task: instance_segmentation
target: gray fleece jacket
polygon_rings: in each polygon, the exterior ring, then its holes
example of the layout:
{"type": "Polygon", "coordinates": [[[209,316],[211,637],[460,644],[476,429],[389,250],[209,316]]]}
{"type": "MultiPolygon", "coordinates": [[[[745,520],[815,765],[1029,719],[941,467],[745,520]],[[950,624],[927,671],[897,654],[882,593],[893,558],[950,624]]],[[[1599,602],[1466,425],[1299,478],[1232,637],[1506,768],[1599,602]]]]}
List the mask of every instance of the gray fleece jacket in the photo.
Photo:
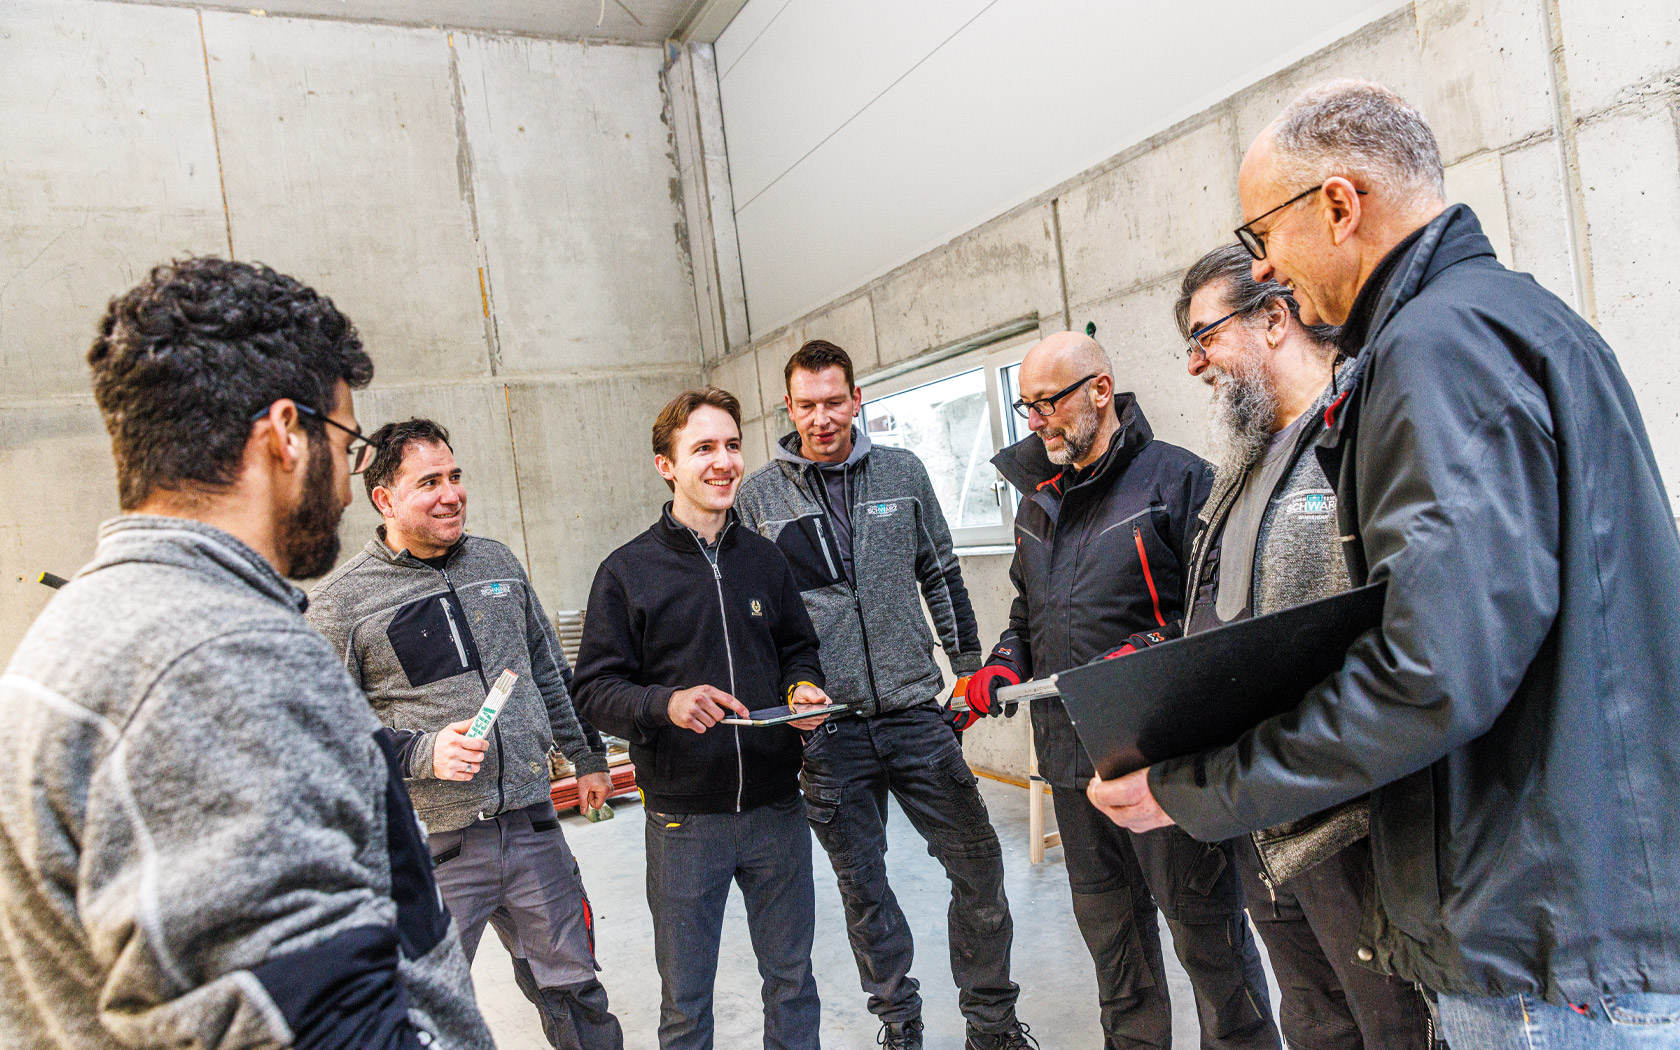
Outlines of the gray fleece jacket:
{"type": "Polygon", "coordinates": [[[475,1005],[467,961],[432,879],[429,853],[395,771],[389,741],[329,645],[303,621],[304,596],[255,552],[219,529],[176,518],[123,516],[104,525],[94,559],[58,592],[24,637],[0,681],[10,757],[0,765],[0,1045],[11,1050],[109,1050],[134,1047],[275,1048],[295,1046],[490,1048],[493,1042],[475,1005]]]}
{"type": "Polygon", "coordinates": [[[776,543],[789,562],[821,644],[820,656],[829,694],[837,701],[864,702],[867,714],[902,710],[940,696],[943,678],[931,655],[934,643],[922,611],[924,598],[955,674],[973,673],[983,658],[976,623],[944,516],[923,464],[912,451],[872,446],[866,434],[854,427],[852,453],[843,466],[841,490],[849,493],[855,587],[844,571],[825,483],[817,464],[798,455],[799,437],[791,433],[774,447],[774,458],[742,482],[735,505],[743,524],[776,543]]]}
{"type": "Polygon", "coordinates": [[[457,830],[478,819],[535,804],[549,795],[548,753],[557,744],[580,774],[607,771],[605,755],[590,748],[579,725],[565,683],[565,660],[556,634],[522,566],[502,542],[467,534],[451,549],[441,570],[385,545],[383,525],[377,538],[322,580],[311,593],[309,619],[341,655],[352,678],[363,688],[380,721],[393,729],[418,816],[434,832],[457,830]],[[437,731],[477,714],[491,684],[506,668],[519,676],[493,727],[485,760],[471,781],[436,780],[432,761],[437,731]]]}

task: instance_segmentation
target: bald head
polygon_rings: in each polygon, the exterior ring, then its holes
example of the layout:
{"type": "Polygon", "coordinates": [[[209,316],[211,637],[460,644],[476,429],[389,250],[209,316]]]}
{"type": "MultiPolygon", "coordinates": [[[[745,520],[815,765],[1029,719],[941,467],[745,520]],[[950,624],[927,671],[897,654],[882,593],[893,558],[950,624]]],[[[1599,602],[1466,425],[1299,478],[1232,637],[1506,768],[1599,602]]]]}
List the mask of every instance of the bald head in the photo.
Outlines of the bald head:
{"type": "Polygon", "coordinates": [[[1077,332],[1061,332],[1040,341],[1025,355],[1017,378],[1021,400],[1035,404],[1027,417],[1029,427],[1040,437],[1052,462],[1083,467],[1102,455],[1119,424],[1114,410],[1112,366],[1106,351],[1092,338],[1077,332]],[[1049,398],[1058,398],[1053,408],[1044,404],[1049,398]]]}
{"type": "Polygon", "coordinates": [[[1079,332],[1067,331],[1054,334],[1042,340],[1030,349],[1023,361],[1021,371],[1023,391],[1029,376],[1043,375],[1066,376],[1065,380],[1055,385],[1052,392],[1086,375],[1096,373],[1112,376],[1112,365],[1106,351],[1091,337],[1079,332]]]}

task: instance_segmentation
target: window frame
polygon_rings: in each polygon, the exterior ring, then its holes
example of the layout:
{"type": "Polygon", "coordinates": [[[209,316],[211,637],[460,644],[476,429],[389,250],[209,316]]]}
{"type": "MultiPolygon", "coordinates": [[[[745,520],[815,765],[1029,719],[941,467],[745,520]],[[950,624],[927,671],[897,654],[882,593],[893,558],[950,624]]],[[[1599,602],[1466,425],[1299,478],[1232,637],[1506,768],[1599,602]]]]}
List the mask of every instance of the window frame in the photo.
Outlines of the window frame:
{"type": "MultiPolygon", "coordinates": [[[[1021,362],[1027,350],[1041,338],[1036,327],[999,342],[875,380],[867,376],[859,378],[865,409],[860,415],[860,426],[867,429],[867,404],[977,369],[984,369],[985,389],[994,450],[1001,450],[1018,438],[1009,418],[1011,411],[1002,371],[1021,362]]],[[[1013,549],[1013,523],[1017,506],[1017,494],[1011,484],[999,477],[994,486],[1001,511],[998,525],[958,527],[948,525],[958,556],[1010,553],[1013,549]]]]}

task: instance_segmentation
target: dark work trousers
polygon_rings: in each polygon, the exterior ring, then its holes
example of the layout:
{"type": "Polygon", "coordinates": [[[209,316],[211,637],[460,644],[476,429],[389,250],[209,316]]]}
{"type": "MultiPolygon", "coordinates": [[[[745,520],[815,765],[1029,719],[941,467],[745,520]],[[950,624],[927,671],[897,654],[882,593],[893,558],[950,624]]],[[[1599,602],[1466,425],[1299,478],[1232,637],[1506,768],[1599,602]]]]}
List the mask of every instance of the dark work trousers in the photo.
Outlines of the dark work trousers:
{"type": "Polygon", "coordinates": [[[1174,826],[1136,835],[1119,827],[1091,805],[1083,791],[1057,788],[1052,795],[1070,884],[1075,918],[1095,962],[1106,1050],[1170,1047],[1172,1027],[1167,982],[1156,910],[1166,917],[1176,952],[1194,988],[1203,1048],[1225,1050],[1280,1050],[1279,1034],[1272,1020],[1263,966],[1243,912],[1242,890],[1230,843],[1200,844],[1174,826]]]}
{"type": "Polygon", "coordinates": [[[609,1012],[607,995],[596,976],[592,915],[575,859],[569,850],[552,804],[547,801],[476,822],[465,828],[429,836],[436,881],[444,902],[457,922],[467,959],[471,961],[488,920],[513,958],[517,986],[537,1008],[545,1034],[552,1046],[566,1050],[622,1050],[623,1038],[618,1020],[609,1012]]]}
{"type": "Polygon", "coordinates": [[[1006,897],[1000,844],[958,740],[936,706],[929,703],[868,718],[834,718],[807,736],[802,777],[808,817],[834,868],[846,913],[848,934],[870,1010],[884,1021],[899,1023],[921,1016],[919,984],[910,974],[914,950],[910,927],[889,884],[885,862],[889,791],[927,844],[928,853],[942,864],[953,889],[948,914],[950,962],[963,1014],[972,1029],[990,1034],[1013,1029],[1019,988],[1009,979],[1013,926],[1006,897]]]}
{"type": "Polygon", "coordinates": [[[1356,961],[1365,896],[1374,877],[1368,837],[1359,841],[1275,888],[1275,895],[1259,877],[1259,857],[1251,837],[1234,840],[1251,916],[1267,949],[1282,997],[1280,1023],[1289,1047],[1307,1050],[1426,1050],[1430,1045],[1427,1004],[1414,985],[1397,977],[1386,976],[1356,961]]]}
{"type": "Polygon", "coordinates": [[[661,1050],[712,1050],[714,1034],[713,1002],[723,917],[731,883],[741,886],[750,936],[762,981],[765,1050],[818,1050],[821,1009],[810,960],[814,931],[814,890],[810,833],[803,818],[803,804],[797,793],[784,800],[739,813],[693,815],[647,811],[645,827],[647,896],[653,919],[656,961],[663,987],[659,1035],[661,1050]]]}

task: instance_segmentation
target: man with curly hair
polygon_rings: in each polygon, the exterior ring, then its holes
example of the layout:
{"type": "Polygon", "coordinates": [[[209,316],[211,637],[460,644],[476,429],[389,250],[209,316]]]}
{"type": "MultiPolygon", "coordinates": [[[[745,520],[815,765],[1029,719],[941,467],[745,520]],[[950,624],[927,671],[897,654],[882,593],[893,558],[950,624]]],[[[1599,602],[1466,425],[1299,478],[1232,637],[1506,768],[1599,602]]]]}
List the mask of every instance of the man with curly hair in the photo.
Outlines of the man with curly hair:
{"type": "Polygon", "coordinates": [[[329,644],[304,621],[305,595],[286,579],[317,576],[332,566],[351,474],[372,457],[356,426],[350,391],[370,382],[374,368],[349,320],[314,290],[264,267],[200,257],[162,266],[110,305],[88,358],[117,465],[122,515],[103,525],[95,555],[30,627],[0,681],[0,708],[8,713],[11,758],[0,775],[0,1046],[30,1050],[173,1046],[487,1049],[493,1042],[477,1009],[457,931],[439,899],[424,838],[402,786],[391,743],[329,644]]]}

